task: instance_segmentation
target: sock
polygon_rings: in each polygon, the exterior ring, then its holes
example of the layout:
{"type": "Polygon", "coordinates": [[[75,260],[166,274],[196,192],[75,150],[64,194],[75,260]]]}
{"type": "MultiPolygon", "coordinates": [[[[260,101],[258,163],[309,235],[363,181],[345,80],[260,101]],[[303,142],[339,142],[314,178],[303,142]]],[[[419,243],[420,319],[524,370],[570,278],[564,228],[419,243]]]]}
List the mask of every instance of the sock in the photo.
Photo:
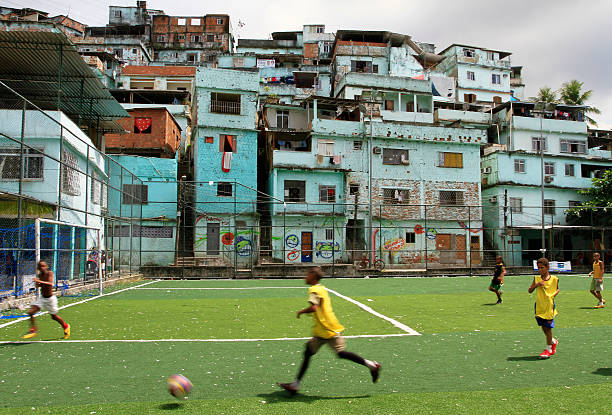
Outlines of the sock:
{"type": "Polygon", "coordinates": [[[555,338],[553,338],[553,344],[555,344],[555,346],[558,342],[559,341],[555,338]]]}
{"type": "Polygon", "coordinates": [[[552,345],[548,345],[547,344],[546,349],[548,352],[552,352],[552,345]]]}
{"type": "Polygon", "coordinates": [[[365,364],[369,369],[373,369],[375,366],[374,362],[371,361],[367,359],[364,359],[365,363],[365,364]]]}

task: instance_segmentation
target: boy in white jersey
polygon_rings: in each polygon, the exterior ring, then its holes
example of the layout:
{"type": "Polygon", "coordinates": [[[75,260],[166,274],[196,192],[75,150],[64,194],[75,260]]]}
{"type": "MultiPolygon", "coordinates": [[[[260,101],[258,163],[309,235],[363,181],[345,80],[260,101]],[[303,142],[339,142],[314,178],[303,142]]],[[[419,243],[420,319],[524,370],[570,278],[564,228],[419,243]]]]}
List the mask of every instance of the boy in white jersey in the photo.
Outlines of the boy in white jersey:
{"type": "Polygon", "coordinates": [[[381,367],[378,362],[367,360],[356,354],[345,350],[345,340],[340,334],[344,329],[337,319],[333,311],[328,293],[325,287],[318,282],[324,276],[320,267],[312,267],[305,276],[305,282],[310,285],[308,301],[311,305],[297,312],[297,319],[302,314],[311,314],[314,320],[313,337],[307,342],[302,365],[295,381],[290,383],[278,383],[278,385],[293,395],[298,391],[301,380],[307,370],[310,359],[319,349],[322,345],[327,344],[336,352],[337,356],[365,366],[369,368],[374,384],[378,379],[381,367]]]}
{"type": "Polygon", "coordinates": [[[546,337],[546,348],[539,356],[540,359],[546,359],[555,354],[558,343],[557,339],[553,338],[552,331],[554,327],[554,317],[558,314],[555,302],[555,297],[559,294],[558,277],[549,274],[549,261],[545,258],[540,258],[537,261],[539,275],[534,278],[532,283],[528,290],[531,294],[535,289],[537,294],[535,305],[535,317],[538,324],[542,329],[546,337]]]}

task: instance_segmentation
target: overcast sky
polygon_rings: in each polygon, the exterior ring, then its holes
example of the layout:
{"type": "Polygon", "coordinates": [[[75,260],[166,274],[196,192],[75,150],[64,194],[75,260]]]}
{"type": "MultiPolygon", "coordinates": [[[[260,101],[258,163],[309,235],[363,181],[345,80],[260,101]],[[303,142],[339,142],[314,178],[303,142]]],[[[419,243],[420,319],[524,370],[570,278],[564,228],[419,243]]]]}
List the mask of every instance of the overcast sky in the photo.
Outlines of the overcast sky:
{"type": "MultiPolygon", "coordinates": [[[[242,38],[268,38],[271,32],[301,30],[303,24],[325,24],[327,33],[342,29],[384,30],[410,35],[416,41],[434,43],[438,52],[453,43],[466,44],[511,52],[512,66],[523,66],[523,79],[526,85],[526,97],[534,96],[542,85],[558,90],[563,82],[574,79],[584,82],[583,90],[594,90],[590,104],[600,109],[603,114],[594,116],[601,128],[612,128],[612,1],[606,0],[528,0],[501,1],[487,0],[432,0],[426,1],[394,0],[289,0],[279,1],[227,0],[214,2],[205,2],[190,0],[147,0],[147,8],[162,9],[168,15],[196,16],[211,13],[229,13],[236,36],[242,38]],[[238,27],[238,21],[245,23],[244,27],[238,27]]],[[[66,14],[82,23],[99,27],[108,23],[108,5],[135,6],[137,0],[0,0],[1,4],[11,7],[30,7],[56,14],[66,14]]]]}

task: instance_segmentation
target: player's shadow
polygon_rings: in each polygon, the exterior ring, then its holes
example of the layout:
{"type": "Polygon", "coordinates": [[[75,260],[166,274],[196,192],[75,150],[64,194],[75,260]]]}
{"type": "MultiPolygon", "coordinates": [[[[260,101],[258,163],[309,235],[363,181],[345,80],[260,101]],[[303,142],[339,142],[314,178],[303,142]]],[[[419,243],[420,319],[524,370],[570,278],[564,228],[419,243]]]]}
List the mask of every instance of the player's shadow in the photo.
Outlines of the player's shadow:
{"type": "Polygon", "coordinates": [[[496,303],[485,303],[481,305],[485,306],[494,306],[498,304],[496,303]]]}
{"type": "Polygon", "coordinates": [[[177,403],[176,402],[172,403],[166,403],[159,406],[160,409],[163,410],[175,410],[179,409],[183,406],[181,403],[177,403]]]}
{"type": "Polygon", "coordinates": [[[612,376],[612,368],[599,368],[592,372],[592,373],[597,375],[606,376],[612,376]]]}
{"type": "Polygon", "coordinates": [[[27,345],[35,343],[36,342],[8,342],[10,343],[6,343],[0,344],[0,347],[13,347],[27,345]]]}
{"type": "Polygon", "coordinates": [[[516,357],[508,357],[507,360],[510,361],[535,361],[540,360],[538,356],[518,356],[516,357]]]}
{"type": "Polygon", "coordinates": [[[346,400],[370,398],[370,395],[341,396],[329,396],[307,395],[298,392],[294,395],[290,395],[287,391],[275,391],[267,394],[258,394],[257,396],[263,400],[268,404],[273,404],[282,402],[293,401],[308,403],[312,403],[319,400],[346,400]]]}
{"type": "Polygon", "coordinates": [[[579,307],[579,309],[586,310],[590,310],[597,309],[599,308],[592,306],[594,307],[579,307]]]}

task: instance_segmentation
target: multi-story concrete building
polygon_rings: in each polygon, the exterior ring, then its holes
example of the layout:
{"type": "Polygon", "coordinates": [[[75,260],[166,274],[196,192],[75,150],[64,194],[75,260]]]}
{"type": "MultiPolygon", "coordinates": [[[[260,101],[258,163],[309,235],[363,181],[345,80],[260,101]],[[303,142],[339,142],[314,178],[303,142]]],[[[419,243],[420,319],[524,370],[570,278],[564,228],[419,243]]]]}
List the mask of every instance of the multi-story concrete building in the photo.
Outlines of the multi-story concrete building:
{"type": "Polygon", "coordinates": [[[577,191],[591,186],[591,179],[612,166],[609,148],[600,149],[602,143],[594,137],[589,141],[584,113],[585,107],[553,105],[542,111],[529,102],[508,102],[493,109],[493,126],[490,130],[491,145],[485,149],[482,159],[482,192],[485,225],[492,248],[504,253],[507,265],[530,265],[530,261],[542,255],[539,249],[546,248],[550,258],[570,261],[575,256],[574,247],[588,246],[592,231],[584,233],[579,229],[567,226],[566,210],[585,199],[577,191]],[[545,236],[542,242],[542,231],[545,236]]]}
{"type": "Polygon", "coordinates": [[[456,79],[456,102],[475,103],[491,106],[497,105],[510,100],[511,92],[511,79],[513,72],[509,57],[512,53],[502,51],[457,44],[452,44],[438,54],[446,57],[435,67],[438,71],[456,79]]]}
{"type": "Polygon", "coordinates": [[[254,256],[258,249],[258,220],[256,212],[257,192],[257,167],[258,163],[257,148],[256,111],[259,86],[259,78],[256,72],[220,69],[198,68],[196,75],[197,124],[193,136],[194,178],[193,187],[195,214],[193,218],[184,217],[186,228],[195,230],[194,252],[197,257],[204,257],[207,262],[223,264],[251,264],[258,259],[254,256]]]}

